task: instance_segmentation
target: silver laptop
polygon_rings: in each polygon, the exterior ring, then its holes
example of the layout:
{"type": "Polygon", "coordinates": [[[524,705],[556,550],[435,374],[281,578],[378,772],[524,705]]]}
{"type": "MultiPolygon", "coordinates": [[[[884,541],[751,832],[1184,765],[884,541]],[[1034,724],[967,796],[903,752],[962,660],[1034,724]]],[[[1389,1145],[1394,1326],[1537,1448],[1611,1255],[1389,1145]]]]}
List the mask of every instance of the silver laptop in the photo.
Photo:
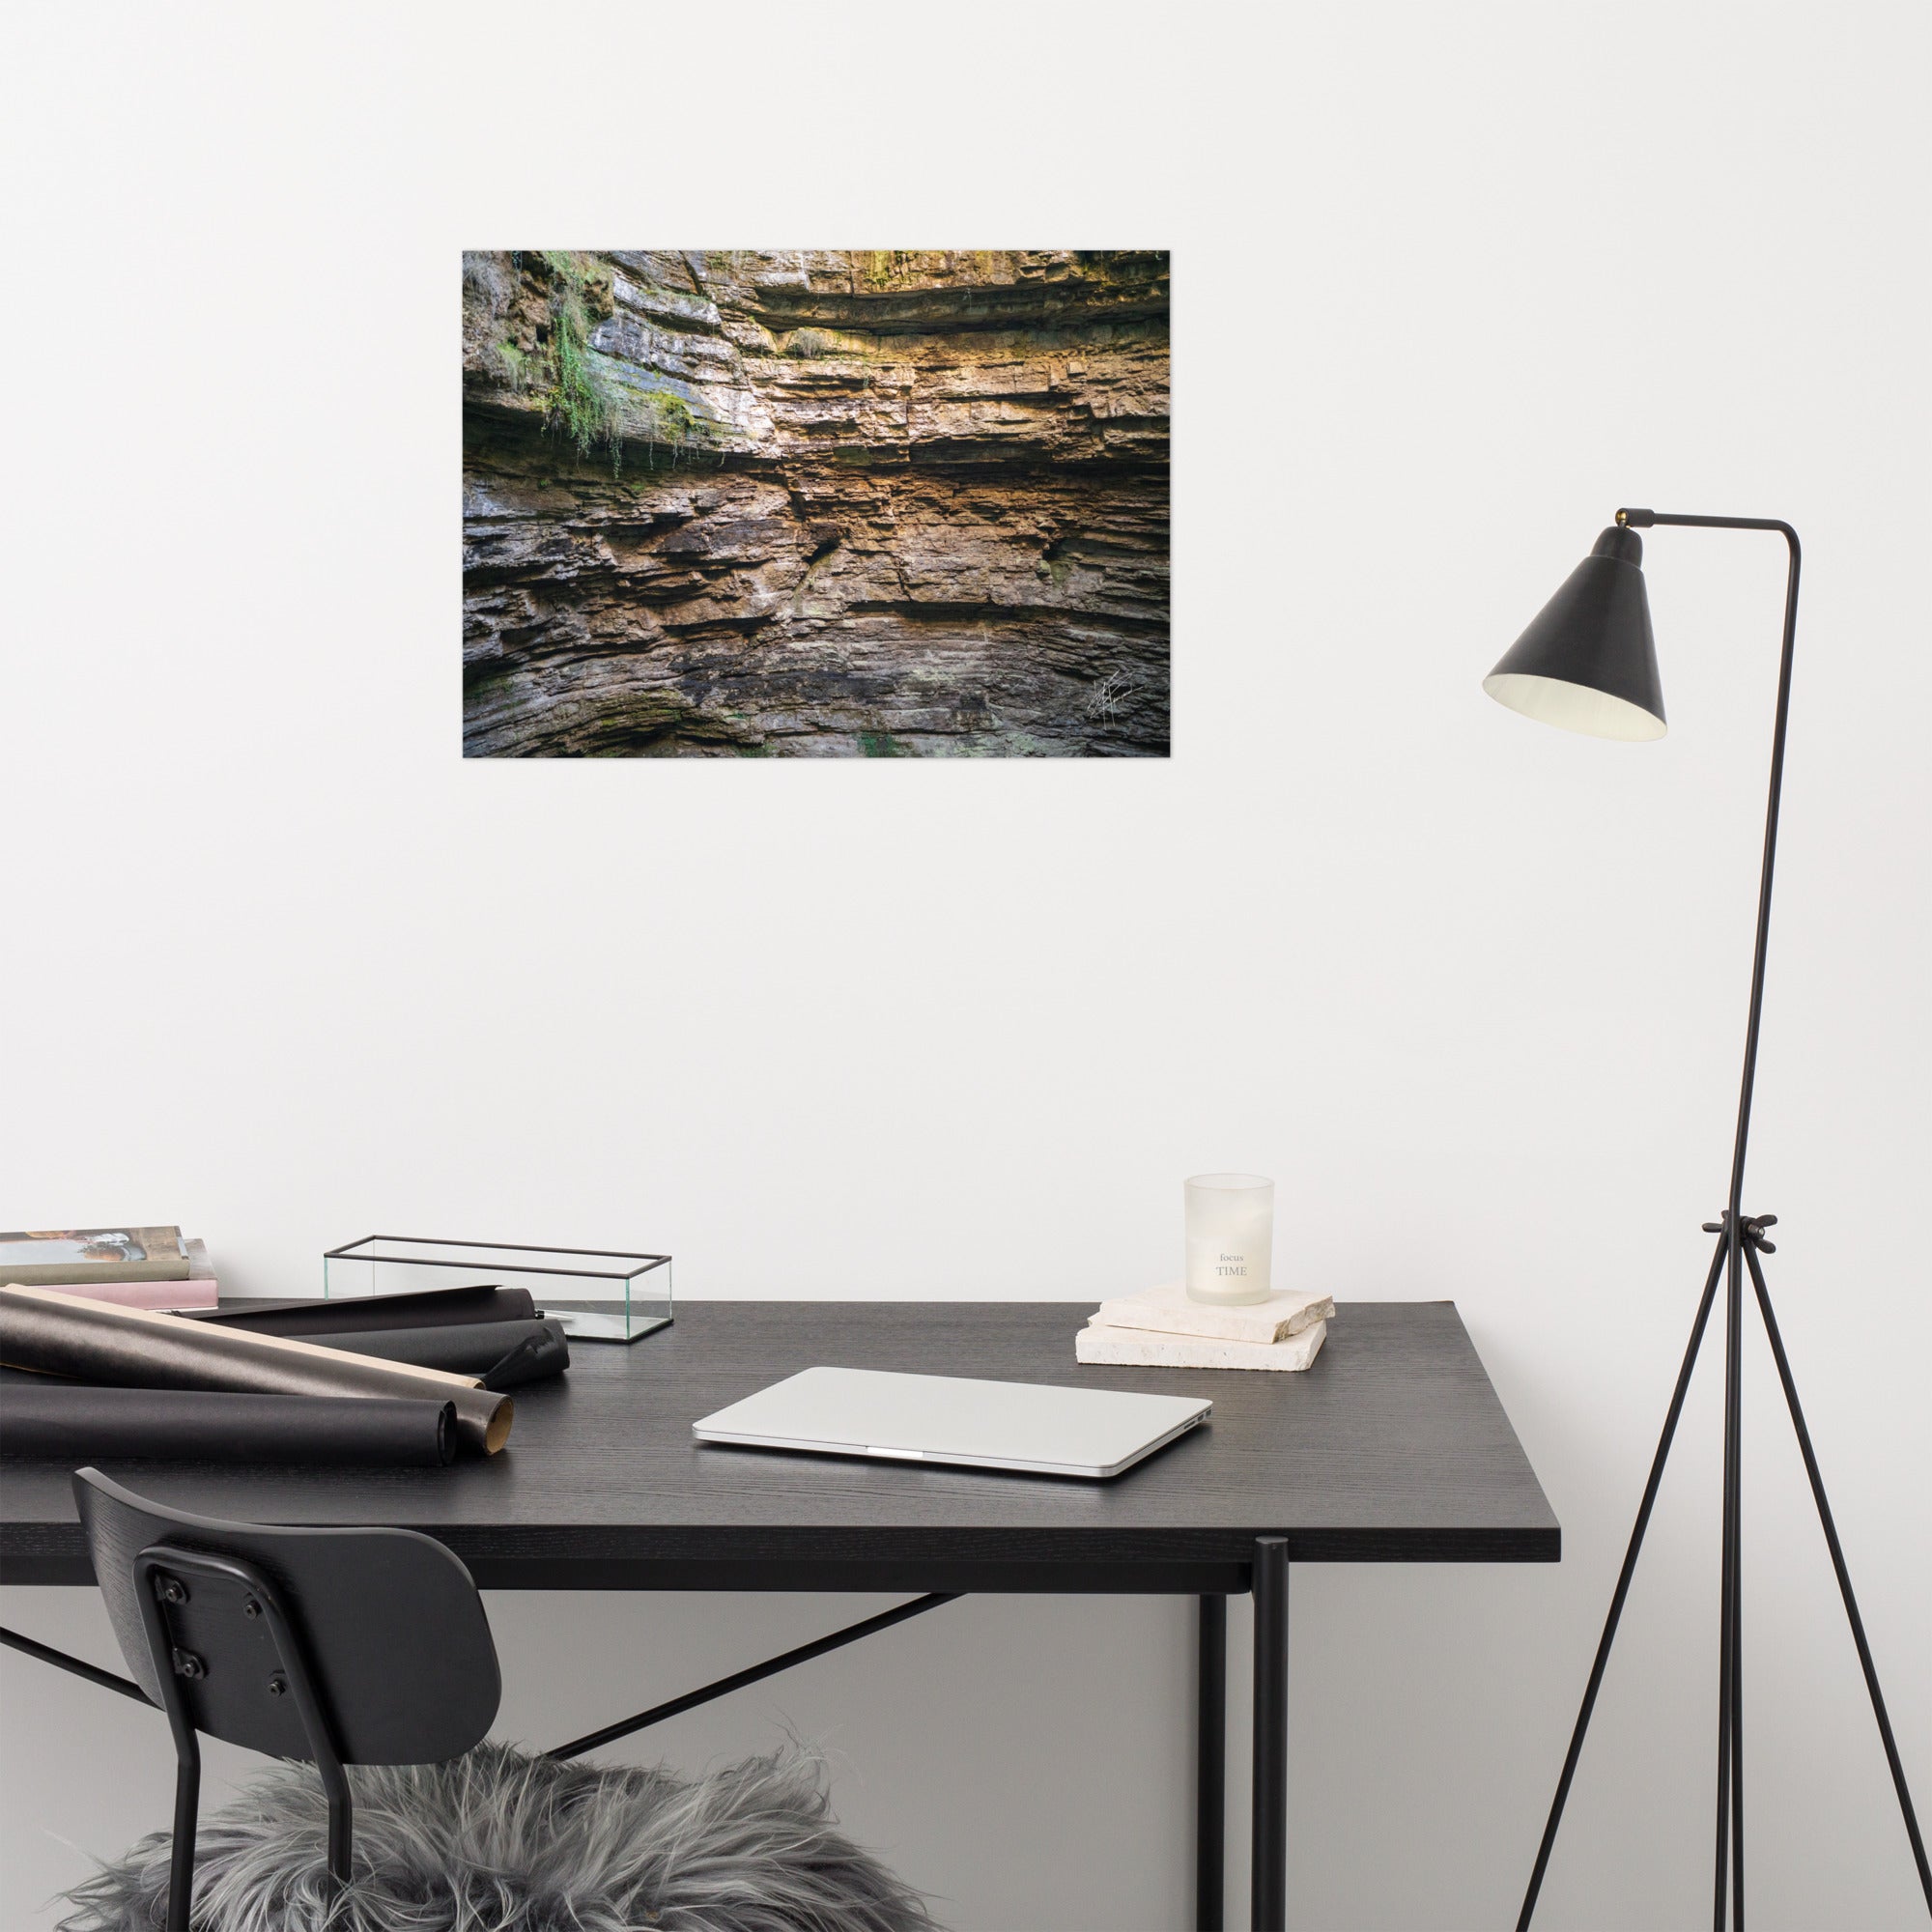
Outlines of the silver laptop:
{"type": "Polygon", "coordinates": [[[694,1435],[708,1442],[1092,1478],[1113,1477],[1208,1418],[1212,1403],[1194,1398],[814,1366],[694,1423],[694,1435]]]}

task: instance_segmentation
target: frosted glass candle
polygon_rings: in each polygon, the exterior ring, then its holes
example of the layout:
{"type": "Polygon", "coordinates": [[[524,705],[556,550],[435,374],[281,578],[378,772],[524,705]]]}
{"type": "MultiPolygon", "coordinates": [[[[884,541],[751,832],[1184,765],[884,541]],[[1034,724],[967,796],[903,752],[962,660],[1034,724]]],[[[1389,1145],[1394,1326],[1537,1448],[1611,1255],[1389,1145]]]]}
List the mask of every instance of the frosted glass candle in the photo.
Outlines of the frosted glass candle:
{"type": "Polygon", "coordinates": [[[1230,1306],[1260,1302],[1270,1293],[1274,1182],[1267,1178],[1244,1174],[1219,1173],[1195,1176],[1184,1181],[1186,1287],[1190,1299],[1230,1306]]]}

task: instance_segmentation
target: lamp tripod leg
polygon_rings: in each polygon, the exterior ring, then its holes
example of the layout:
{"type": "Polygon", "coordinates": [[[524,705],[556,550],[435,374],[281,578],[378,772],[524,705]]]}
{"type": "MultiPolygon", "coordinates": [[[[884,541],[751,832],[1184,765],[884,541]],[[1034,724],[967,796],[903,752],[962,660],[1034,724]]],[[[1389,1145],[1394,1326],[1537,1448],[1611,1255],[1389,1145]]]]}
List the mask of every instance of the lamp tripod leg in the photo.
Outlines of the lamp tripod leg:
{"type": "Polygon", "coordinates": [[[1725,1230],[1726,1330],[1719,1694],[1719,1730],[1713,1932],[1725,1932],[1727,1896],[1735,1901],[1732,1926],[1744,1932],[1741,1648],[1741,1410],[1742,1275],[1741,1233],[1737,1215],[1724,1217],[1725,1230]]]}
{"type": "Polygon", "coordinates": [[[1932,1914],[1932,1873],[1847,1568],[1801,1405],[1755,1249],[1747,1245],[1745,1255],[1776,1365],[1788,1406],[1862,1670],[1928,1910],[1932,1914]]]}
{"type": "Polygon", "coordinates": [[[1626,1599],[1708,1321],[1728,1250],[1728,1238],[1720,1239],[1704,1285],[1695,1319],[1612,1599],[1518,1921],[1518,1932],[1528,1930],[1626,1599]]]}
{"type": "Polygon", "coordinates": [[[1732,1261],[1732,1318],[1736,1340],[1731,1368],[1727,1455],[1731,1467],[1731,1659],[1729,1725],[1731,1767],[1731,1826],[1733,1925],[1738,1932],[1745,1929],[1745,1851],[1744,1819],[1742,1589],[1742,1436],[1743,1270],[1741,1250],[1734,1250],[1732,1261]]]}

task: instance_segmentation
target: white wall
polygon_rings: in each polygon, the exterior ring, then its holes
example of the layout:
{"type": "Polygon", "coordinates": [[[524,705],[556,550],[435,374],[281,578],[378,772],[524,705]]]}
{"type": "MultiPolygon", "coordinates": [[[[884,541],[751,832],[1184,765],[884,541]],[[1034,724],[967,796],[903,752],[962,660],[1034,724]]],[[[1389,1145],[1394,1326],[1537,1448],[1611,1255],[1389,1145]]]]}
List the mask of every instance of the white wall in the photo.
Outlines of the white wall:
{"type": "MultiPolygon", "coordinates": [[[[1560,1569],[1301,1571],[1293,1585],[1292,1912],[1299,1927],[1496,1925],[1514,1913],[1698,1288],[1728,1153],[1782,575],[1775,538],[1657,531],[1647,551],[1674,730],[1659,748],[1605,746],[1534,728],[1486,701],[1477,681],[1621,502],[1791,518],[1808,549],[1751,1206],[1782,1215],[1774,1285],[1906,1757],[1931,1808],[1926,1261],[1928,867],[1926,12],[1918,7],[845,8],[40,9],[5,28],[8,433],[0,744],[0,1222],[180,1219],[245,1292],[312,1290],[322,1248],[378,1226],[673,1249],[690,1296],[1100,1297],[1172,1266],[1182,1174],[1233,1163],[1282,1177],[1284,1271],[1350,1296],[1455,1296],[1566,1528],[1560,1569]],[[1177,755],[1167,764],[469,763],[458,756],[457,250],[514,242],[1167,242],[1176,264],[1177,755]]],[[[1178,1926],[1188,1895],[1187,1610],[1179,1603],[972,1601],[675,1725],[655,1745],[685,1765],[763,1747],[785,1721],[836,1751],[838,1804],[965,1928],[1178,1926]]],[[[1753,1919],[1766,1928],[1918,1923],[1905,1841],[1768,1359],[1747,1358],[1747,1677],[1753,1919]]],[[[1549,1927],[1675,1924],[1707,1897],[1717,1653],[1716,1373],[1698,1385],[1545,1895],[1549,1927]]],[[[541,1742],[830,1626],[853,1601],[494,1598],[514,1733],[541,1742]]],[[[48,1925],[41,1900],[165,1815],[168,1748],[154,1720],[5,1655],[5,1924],[48,1925]]],[[[89,1596],[10,1589],[5,1622],[111,1655],[89,1596]]]]}

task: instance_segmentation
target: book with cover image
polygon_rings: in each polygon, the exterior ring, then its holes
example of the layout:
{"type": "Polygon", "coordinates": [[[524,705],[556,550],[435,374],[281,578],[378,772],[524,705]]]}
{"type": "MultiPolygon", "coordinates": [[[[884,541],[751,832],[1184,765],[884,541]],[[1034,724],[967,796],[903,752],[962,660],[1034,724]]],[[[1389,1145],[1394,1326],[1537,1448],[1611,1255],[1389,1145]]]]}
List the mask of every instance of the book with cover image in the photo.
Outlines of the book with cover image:
{"type": "Polygon", "coordinates": [[[50,1286],[102,1282],[158,1282],[186,1280],[190,1272],[189,1257],[178,1227],[164,1227],[18,1232],[0,1232],[0,1282],[50,1286]]]}

